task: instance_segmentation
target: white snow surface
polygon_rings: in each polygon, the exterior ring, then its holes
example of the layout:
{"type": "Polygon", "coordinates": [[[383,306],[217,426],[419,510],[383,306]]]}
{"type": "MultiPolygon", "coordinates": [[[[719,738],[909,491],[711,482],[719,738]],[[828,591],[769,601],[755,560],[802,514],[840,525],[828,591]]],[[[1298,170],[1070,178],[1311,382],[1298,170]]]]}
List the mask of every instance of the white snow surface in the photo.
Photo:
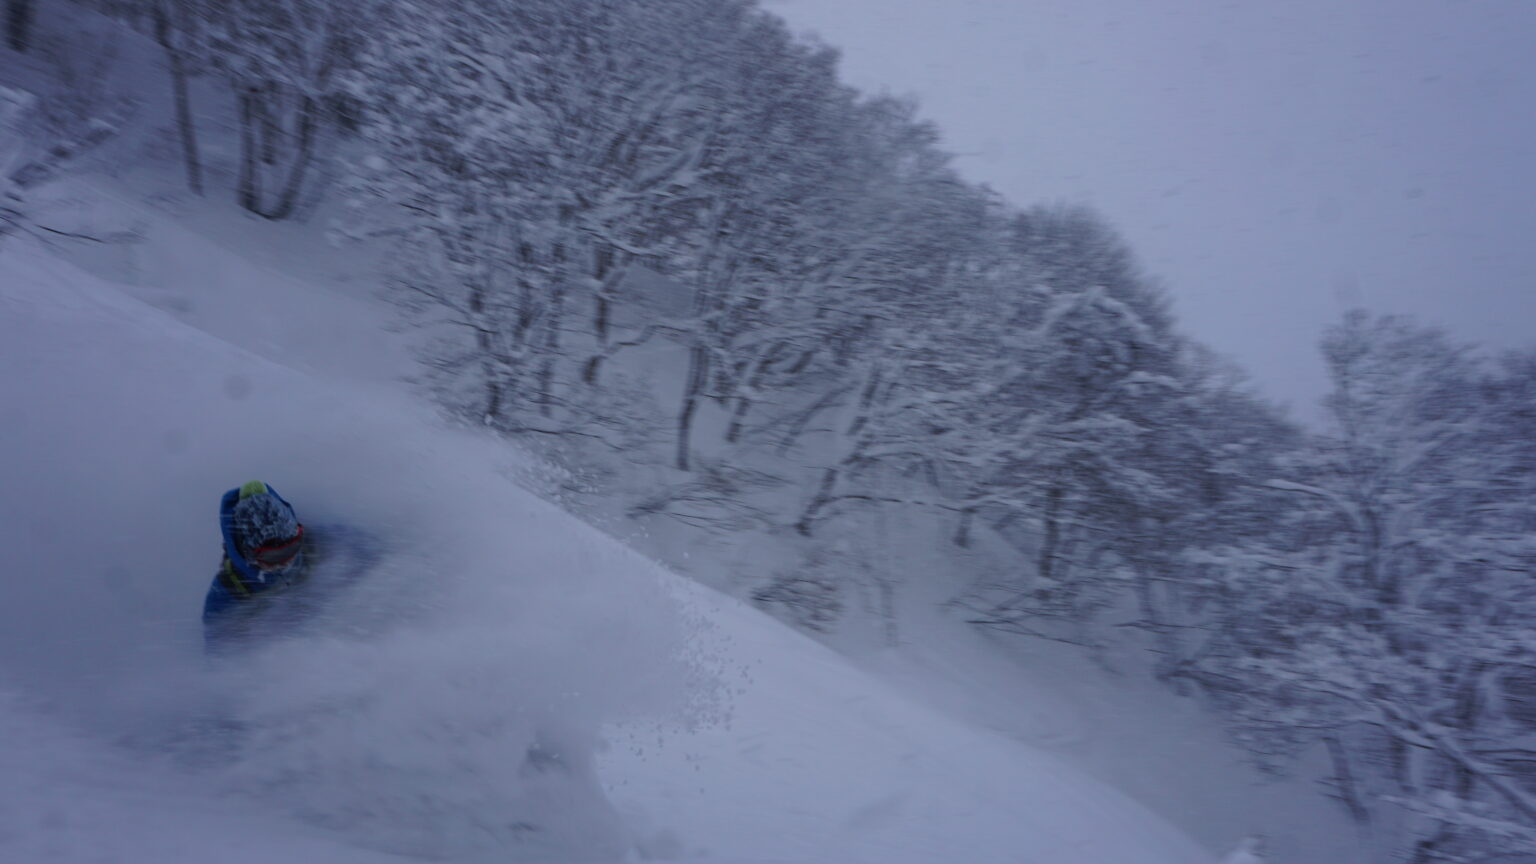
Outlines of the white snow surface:
{"type": "Polygon", "coordinates": [[[190,226],[140,208],[133,268],[89,261],[21,235],[0,246],[0,543],[5,579],[0,639],[0,860],[29,862],[686,860],[710,862],[1026,862],[1030,864],[1204,864],[1214,856],[1138,802],[1043,748],[928,705],[770,617],[667,570],[527,491],[528,480],[552,471],[500,441],[448,424],[393,379],[406,368],[401,340],[380,330],[387,316],[376,301],[218,239],[219,225],[190,226]],[[380,539],[381,564],[311,631],[232,663],[209,662],[200,650],[199,604],[219,557],[216,506],[223,490],[258,477],[280,489],[308,523],[346,522],[380,539]],[[524,756],[534,742],[563,754],[564,770],[530,770],[524,756]]]}

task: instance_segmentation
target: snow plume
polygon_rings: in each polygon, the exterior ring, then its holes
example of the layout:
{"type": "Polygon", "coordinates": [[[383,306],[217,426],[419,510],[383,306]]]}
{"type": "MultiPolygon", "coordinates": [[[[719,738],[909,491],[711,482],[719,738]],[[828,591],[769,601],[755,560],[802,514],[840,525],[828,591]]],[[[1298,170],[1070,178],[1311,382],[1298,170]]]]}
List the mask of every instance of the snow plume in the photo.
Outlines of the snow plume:
{"type": "Polygon", "coordinates": [[[236,723],[248,727],[225,777],[237,787],[380,849],[432,857],[518,848],[545,858],[572,852],[617,857],[626,843],[617,819],[603,795],[591,763],[603,724],[674,708],[685,683],[676,615],[642,584],[602,584],[642,562],[616,560],[595,548],[520,550],[470,526],[445,536],[413,538],[448,555],[393,555],[383,581],[421,602],[402,623],[371,633],[382,617],[375,603],[360,637],[344,634],[358,622],[346,616],[315,634],[283,642],[242,663],[225,689],[236,723]],[[419,590],[422,578],[438,590],[419,590]]]}
{"type": "MultiPolygon", "coordinates": [[[[508,478],[523,468],[502,444],[442,429],[436,419],[393,393],[331,387],[195,331],[43,256],[12,245],[0,293],[0,396],[7,418],[0,426],[0,488],[6,491],[0,538],[7,577],[7,601],[0,605],[0,685],[29,694],[26,710],[6,706],[5,726],[75,728],[85,740],[130,744],[112,759],[142,760],[169,784],[214,791],[228,811],[300,818],[351,843],[431,856],[472,857],[493,849],[537,860],[611,855],[626,842],[590,765],[603,725],[686,713],[699,697],[698,671],[685,659],[690,633],[655,566],[518,489],[508,478]],[[375,572],[333,602],[325,619],[302,634],[231,660],[209,661],[202,656],[197,612],[219,557],[216,501],[224,490],[252,478],[278,487],[306,523],[345,523],[373,537],[382,554],[375,572]]],[[[31,767],[29,800],[68,799],[73,736],[7,753],[31,767]]],[[[65,846],[28,860],[70,859],[81,850],[65,846]]],[[[124,796],[116,818],[130,822],[131,796],[124,796]]],[[[143,847],[117,857],[143,858],[143,847]]]]}
{"type": "Polygon", "coordinates": [[[300,831],[252,808],[235,809],[194,778],[168,770],[165,765],[135,760],[95,739],[60,726],[59,718],[12,693],[0,690],[0,777],[0,857],[9,862],[156,862],[160,864],[198,864],[209,861],[249,864],[277,861],[370,864],[401,859],[382,856],[300,831]]]}

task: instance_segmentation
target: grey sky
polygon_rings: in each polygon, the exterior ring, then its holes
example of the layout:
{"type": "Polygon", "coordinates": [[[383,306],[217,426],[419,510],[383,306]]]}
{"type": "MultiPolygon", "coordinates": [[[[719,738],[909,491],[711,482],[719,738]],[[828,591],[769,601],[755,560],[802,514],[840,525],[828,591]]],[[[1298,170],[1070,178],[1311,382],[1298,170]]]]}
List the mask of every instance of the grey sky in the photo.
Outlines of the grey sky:
{"type": "Polygon", "coordinates": [[[1201,2],[1186,0],[767,0],[766,7],[844,50],[844,78],[865,90],[917,95],[965,171],[1017,203],[1063,199],[1090,202],[1123,231],[1147,267],[1170,288],[1184,329],[1247,367],[1265,392],[1311,418],[1326,382],[1314,349],[1318,333],[1348,305],[1411,314],[1465,339],[1507,348],[1535,345],[1536,341],[1536,0],[1287,0],[1283,2],[1201,2]]]}

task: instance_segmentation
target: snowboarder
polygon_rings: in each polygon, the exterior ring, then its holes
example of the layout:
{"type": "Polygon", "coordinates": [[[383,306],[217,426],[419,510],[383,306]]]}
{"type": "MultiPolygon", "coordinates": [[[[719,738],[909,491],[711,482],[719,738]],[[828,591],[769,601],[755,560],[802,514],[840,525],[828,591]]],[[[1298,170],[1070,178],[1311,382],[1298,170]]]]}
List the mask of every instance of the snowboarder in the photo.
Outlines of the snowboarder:
{"type": "Polygon", "coordinates": [[[211,652],[234,646],[251,637],[258,621],[267,630],[291,630],[303,612],[299,604],[281,602],[290,590],[307,579],[314,563],[316,549],[290,504],[265,482],[251,481],[222,495],[220,514],[224,556],[205,598],[203,614],[205,645],[211,652]]]}

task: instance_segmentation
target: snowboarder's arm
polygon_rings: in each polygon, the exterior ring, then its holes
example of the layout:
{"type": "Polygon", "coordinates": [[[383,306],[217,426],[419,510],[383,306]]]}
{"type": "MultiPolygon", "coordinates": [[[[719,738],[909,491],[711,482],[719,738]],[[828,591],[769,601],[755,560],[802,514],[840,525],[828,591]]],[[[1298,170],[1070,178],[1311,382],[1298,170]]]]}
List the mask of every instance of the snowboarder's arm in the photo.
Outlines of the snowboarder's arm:
{"type": "Polygon", "coordinates": [[[226,647],[235,641],[238,634],[244,631],[244,622],[249,616],[249,592],[236,593],[241,586],[226,557],[212,581],[206,594],[202,616],[204,631],[205,650],[211,653],[226,647]]]}

